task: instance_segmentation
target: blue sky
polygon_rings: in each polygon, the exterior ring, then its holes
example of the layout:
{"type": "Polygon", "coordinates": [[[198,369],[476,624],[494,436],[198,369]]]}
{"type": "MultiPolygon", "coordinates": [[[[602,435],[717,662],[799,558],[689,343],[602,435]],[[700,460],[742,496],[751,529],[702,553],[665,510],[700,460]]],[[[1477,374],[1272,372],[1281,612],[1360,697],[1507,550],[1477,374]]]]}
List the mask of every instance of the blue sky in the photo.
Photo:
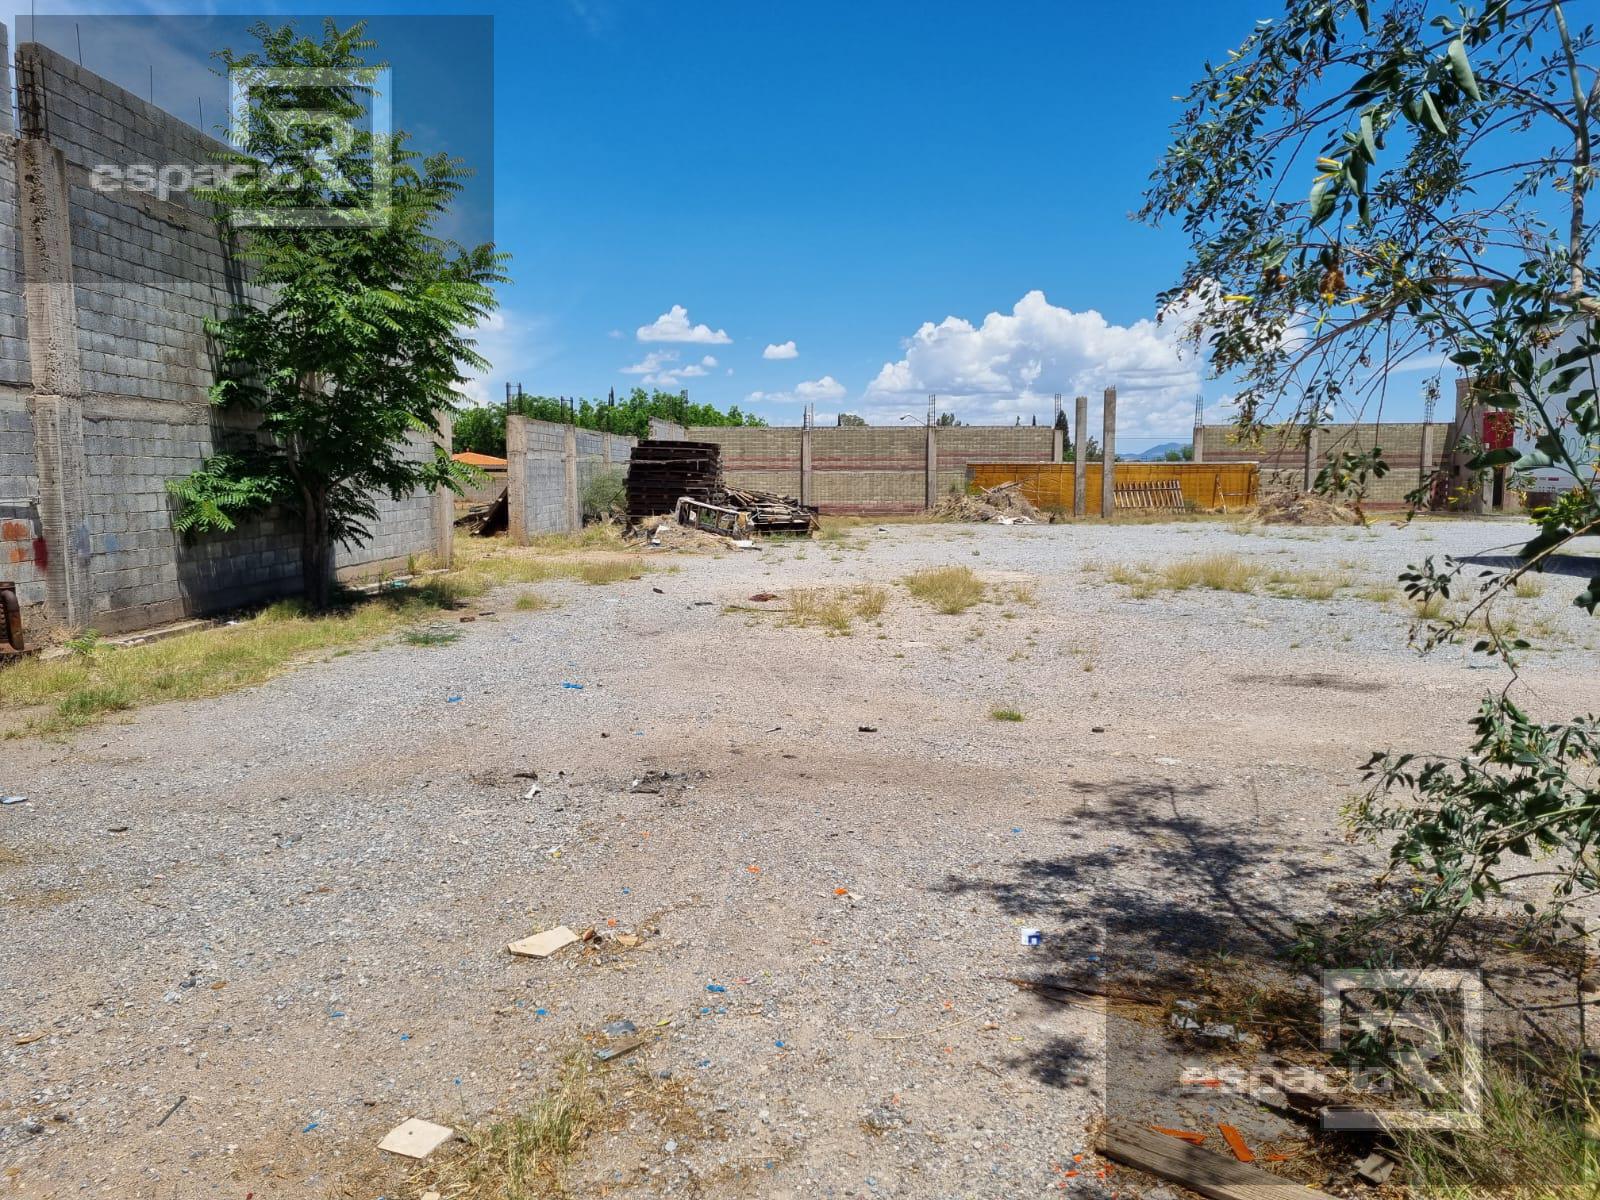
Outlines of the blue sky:
{"type": "MultiPolygon", "coordinates": [[[[725,0],[534,0],[472,7],[493,17],[493,105],[485,103],[485,66],[407,25],[374,20],[383,55],[394,59],[397,122],[472,157],[492,154],[493,237],[513,258],[503,312],[481,338],[496,367],[473,390],[497,396],[509,379],[536,393],[598,395],[643,383],[688,388],[696,399],[751,408],[777,423],[795,423],[809,400],[823,421],[842,410],[866,413],[875,424],[924,411],[929,390],[965,421],[1049,420],[1052,396],[1118,386],[1127,436],[1187,437],[1196,393],[1226,395],[1153,324],[1155,294],[1177,277],[1185,249],[1179,230],[1152,230],[1130,219],[1179,108],[1172,98],[1277,4],[1234,0],[1137,5],[1023,0],[1000,6],[941,0],[816,0],[784,6],[725,0]]],[[[157,56],[156,103],[188,117],[202,44],[241,13],[322,13],[303,4],[193,6],[210,19],[184,38],[163,29],[153,49],[123,32],[96,39],[91,15],[45,23],[46,39],[68,54],[83,33],[86,65],[143,94],[157,56]]],[[[97,13],[139,13],[140,5],[94,5],[97,13]]],[[[442,11],[388,2],[386,14],[442,11]]],[[[27,14],[12,24],[16,40],[28,38],[27,14]]]]}

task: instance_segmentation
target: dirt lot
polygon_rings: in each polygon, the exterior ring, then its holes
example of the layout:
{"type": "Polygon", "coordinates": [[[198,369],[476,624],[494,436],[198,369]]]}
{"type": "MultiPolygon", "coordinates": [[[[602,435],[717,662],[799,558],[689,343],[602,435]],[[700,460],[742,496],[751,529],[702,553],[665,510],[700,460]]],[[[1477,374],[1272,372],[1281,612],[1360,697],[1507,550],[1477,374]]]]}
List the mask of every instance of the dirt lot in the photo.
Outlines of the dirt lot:
{"type": "MultiPolygon", "coordinates": [[[[1495,679],[1452,651],[1421,660],[1405,648],[1406,612],[1380,591],[1409,560],[1508,544],[1522,527],[1431,523],[1410,528],[1242,531],[1215,525],[1084,527],[867,526],[841,540],[715,556],[659,556],[656,570],[606,589],[554,583],[559,609],[519,614],[504,593],[449,646],[392,644],[314,664],[233,697],[147,710],[60,742],[6,742],[0,789],[31,797],[0,812],[0,987],[5,993],[0,1195],[162,1197],[413,1196],[404,1165],[374,1149],[383,1132],[413,1114],[460,1127],[524,1104],[566,1054],[621,1017],[656,1037],[618,1063],[607,1117],[570,1168],[574,1195],[979,1196],[1113,1192],[1085,1152],[1107,1081],[1126,1091],[1131,1043],[1091,1007],[1051,1002],[1007,979],[1072,978],[1206,948],[1244,953],[1278,944],[1291,918],[1326,912],[1332,883],[1370,875],[1375,856],[1345,843],[1337,813],[1374,747],[1455,748],[1476,696],[1495,679]],[[1348,580],[1328,599],[1193,590],[1135,598],[1109,569],[1211,551],[1348,580]],[[888,607],[844,636],[788,625],[758,593],[865,582],[886,587],[888,607]],[[897,582],[913,568],[970,565],[996,597],[960,615],[938,616],[897,582]],[[507,942],[562,922],[601,939],[543,962],[508,956],[507,942]],[[650,770],[679,773],[651,791],[630,790],[650,770]],[[1019,945],[1023,925],[1044,931],[1040,949],[1019,945]]],[[[1592,653],[1534,659],[1530,701],[1554,718],[1600,706],[1592,653]]],[[[1556,579],[1522,614],[1566,650],[1593,646],[1570,579],[1556,579]]],[[[1168,1123],[1215,1116],[1200,1102],[1168,1123]]]]}

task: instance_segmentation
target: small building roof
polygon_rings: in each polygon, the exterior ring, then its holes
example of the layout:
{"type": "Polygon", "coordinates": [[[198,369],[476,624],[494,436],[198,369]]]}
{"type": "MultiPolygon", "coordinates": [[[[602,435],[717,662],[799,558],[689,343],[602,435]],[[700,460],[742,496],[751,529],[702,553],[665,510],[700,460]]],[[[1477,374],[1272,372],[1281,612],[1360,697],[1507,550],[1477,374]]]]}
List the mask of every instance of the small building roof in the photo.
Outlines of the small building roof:
{"type": "Polygon", "coordinates": [[[469,451],[465,451],[452,454],[453,461],[481,468],[504,468],[508,466],[507,459],[469,451]]]}

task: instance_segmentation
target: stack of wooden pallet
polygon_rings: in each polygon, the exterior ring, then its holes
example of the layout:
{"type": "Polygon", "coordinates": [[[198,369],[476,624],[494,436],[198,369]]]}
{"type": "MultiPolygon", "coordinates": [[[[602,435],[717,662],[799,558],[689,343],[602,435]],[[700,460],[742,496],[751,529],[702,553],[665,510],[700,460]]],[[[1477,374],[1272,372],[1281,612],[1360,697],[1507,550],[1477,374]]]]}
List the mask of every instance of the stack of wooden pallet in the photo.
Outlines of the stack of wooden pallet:
{"type": "Polygon", "coordinates": [[[635,519],[674,512],[679,498],[686,496],[697,500],[719,502],[723,493],[719,446],[714,443],[678,441],[644,441],[634,447],[631,453],[626,485],[629,516],[635,519]]]}

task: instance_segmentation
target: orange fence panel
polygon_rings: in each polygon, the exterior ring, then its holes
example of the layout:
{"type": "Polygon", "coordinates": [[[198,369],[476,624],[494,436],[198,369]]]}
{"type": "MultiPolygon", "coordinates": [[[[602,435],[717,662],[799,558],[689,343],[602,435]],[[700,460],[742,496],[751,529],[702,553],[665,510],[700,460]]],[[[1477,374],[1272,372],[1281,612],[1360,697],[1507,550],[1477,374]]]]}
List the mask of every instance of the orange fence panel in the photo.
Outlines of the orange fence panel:
{"type": "MultiPolygon", "coordinates": [[[[1162,493],[1171,482],[1179,484],[1187,508],[1199,510],[1227,510],[1245,508],[1256,501],[1259,471],[1257,463],[1155,463],[1119,462],[1114,465],[1114,486],[1118,494],[1117,508],[1145,508],[1142,497],[1162,493]]],[[[1072,510],[1074,495],[1074,464],[1068,463],[973,463],[966,468],[968,488],[991,488],[1011,481],[1019,484],[1022,492],[1037,508],[1072,510]]],[[[1087,508],[1090,514],[1098,514],[1102,463],[1086,463],[1087,508]]]]}

